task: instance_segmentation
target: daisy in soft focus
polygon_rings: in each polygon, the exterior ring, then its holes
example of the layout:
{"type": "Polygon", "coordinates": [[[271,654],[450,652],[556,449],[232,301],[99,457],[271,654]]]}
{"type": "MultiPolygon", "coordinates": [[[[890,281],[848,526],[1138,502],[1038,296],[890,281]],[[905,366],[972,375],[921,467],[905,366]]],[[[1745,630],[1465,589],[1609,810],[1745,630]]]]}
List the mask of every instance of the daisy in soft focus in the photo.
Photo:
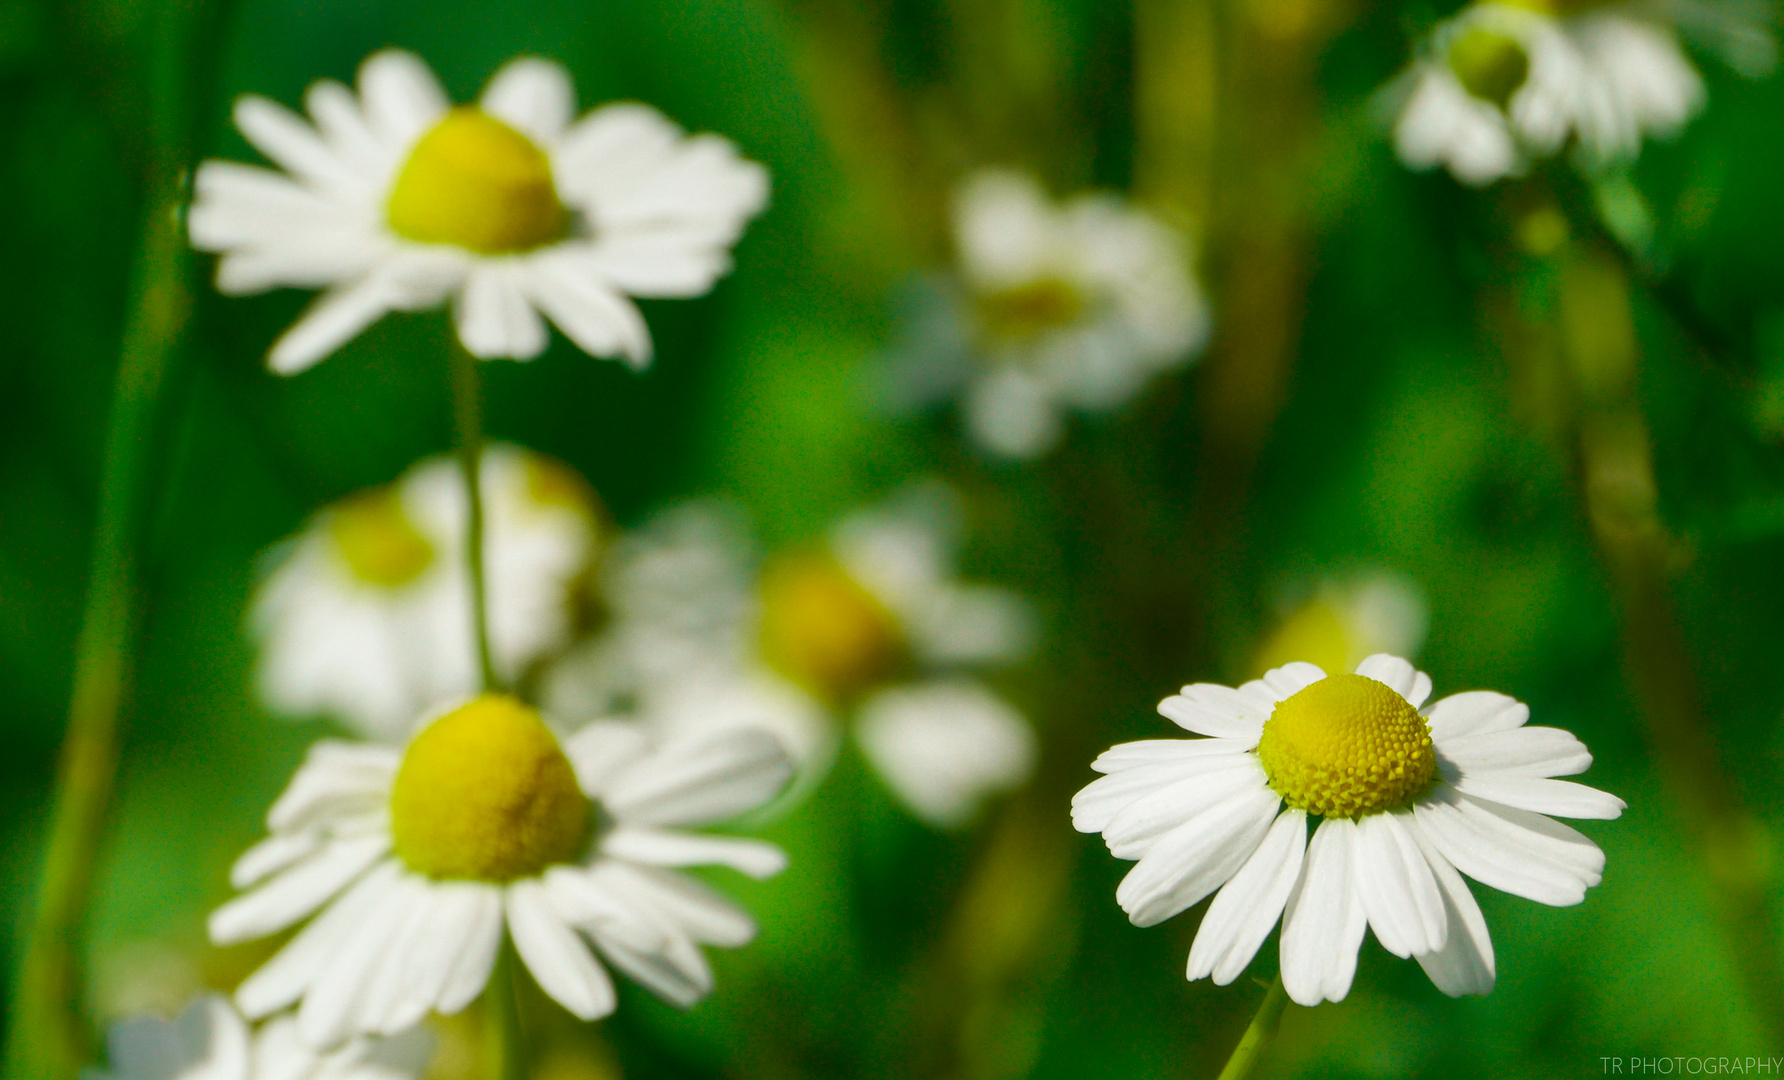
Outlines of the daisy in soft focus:
{"type": "Polygon", "coordinates": [[[755,925],[742,910],[674,868],[711,864],[766,878],[784,868],[784,854],[762,841],[685,831],[752,811],[777,795],[792,772],[778,742],[760,731],[738,730],[707,737],[655,742],[636,726],[592,723],[560,740],[538,711],[510,697],[484,694],[426,722],[405,748],[327,740],[316,745],[268,816],[270,837],[244,854],[231,871],[232,884],[247,891],[212,914],[209,933],[218,945],[251,940],[309,920],[281,951],[240,986],[235,1001],[250,1018],[296,1006],[297,1029],[312,1045],[329,1046],[356,1034],[399,1032],[431,1012],[454,1013],[475,999],[489,979],[505,932],[538,986],[577,1017],[594,1020],[614,1010],[616,989],[594,953],[667,1000],[687,1007],[712,989],[713,975],[698,945],[742,946],[754,937],[755,925]]]}
{"type": "MultiPolygon", "coordinates": [[[[464,545],[465,489],[457,459],[441,456],[421,462],[391,485],[359,493],[320,511],[298,535],[255,597],[249,623],[260,647],[258,681],[262,699],[275,711],[294,716],[331,715],[370,738],[402,739],[415,719],[435,706],[473,693],[479,682],[464,545]]],[[[484,553],[491,649],[497,672],[508,681],[566,644],[572,631],[572,594],[592,563],[598,532],[595,499],[577,474],[559,462],[516,447],[497,445],[484,451],[480,467],[485,517],[484,553]]]]}
{"type": "Polygon", "coordinates": [[[270,351],[269,365],[291,375],[321,360],[389,311],[433,308],[450,301],[462,345],[477,357],[529,359],[546,349],[548,319],[585,352],[644,366],[652,356],[648,329],[630,297],[690,297],[704,294],[730,267],[729,248],[768,200],[767,172],[712,134],[691,137],[647,105],[611,103],[577,119],[571,79],[560,65],[534,57],[515,60],[496,73],[476,105],[453,106],[424,62],[408,52],[388,50],[371,55],[360,68],[357,93],[330,79],[314,83],[306,95],[308,120],[262,97],[242,97],[233,114],[241,132],[277,169],[213,160],[200,165],[188,225],[195,248],[220,253],[216,286],[232,296],[289,286],[326,291],[270,351]]]}
{"type": "Polygon", "coordinates": [[[1555,907],[1576,904],[1602,877],[1604,854],[1588,838],[1549,817],[1616,819],[1626,805],[1617,797],[1555,777],[1581,773],[1593,760],[1582,743],[1560,729],[1527,726],[1528,707],[1488,690],[1454,694],[1426,706],[1432,680],[1405,660],[1384,654],[1368,658],[1351,674],[1330,675],[1309,662],[1290,663],[1237,688],[1197,683],[1159,704],[1160,713],[1201,738],[1145,741],[1116,746],[1092,766],[1104,775],[1073,799],[1073,824],[1081,832],[1100,832],[1115,857],[1138,861],[1119,886],[1116,900],[1137,926],[1152,926],[1215,894],[1190,949],[1187,976],[1226,985],[1242,973],[1280,917],[1280,975],[1289,998],[1305,1006],[1344,999],[1350,988],[1365,927],[1394,955],[1416,958],[1438,988],[1452,996],[1487,993],[1495,983],[1494,955],[1484,919],[1462,876],[1555,907]],[[1320,819],[1309,841],[1309,817],[1320,819]]]}
{"type": "Polygon", "coordinates": [[[903,343],[888,358],[886,395],[895,408],[920,407],[958,393],[967,430],[975,442],[996,456],[1036,458],[1057,444],[1070,411],[1109,412],[1128,402],[1157,374],[1187,362],[1207,339],[1208,317],[1202,294],[1191,275],[1192,254],[1185,239],[1166,225],[1111,194],[1085,194],[1058,204],[1027,174],[998,170],[974,174],[960,186],[952,212],[958,271],[954,280],[931,283],[916,296],[903,343]]]}
{"type": "Polygon", "coordinates": [[[1385,653],[1412,659],[1423,644],[1428,622],[1427,606],[1420,590],[1404,576],[1380,570],[1367,570],[1319,580],[1307,594],[1285,599],[1279,619],[1258,648],[1250,668],[1258,674],[1297,660],[1308,661],[1328,671],[1351,670],[1370,655],[1385,653]]]}
{"type": "Polygon", "coordinates": [[[1482,0],[1437,27],[1398,91],[1403,97],[1395,127],[1396,144],[1403,162],[1417,170],[1443,165],[1462,183],[1478,186],[1525,172],[1531,161],[1556,154],[1573,141],[1582,167],[1594,172],[1635,159],[1644,138],[1674,137],[1705,104],[1704,83],[1681,47],[1674,24],[1699,28],[1717,41],[1736,66],[1756,73],[1770,67],[1770,44],[1763,34],[1713,4],[1549,3],[1542,0],[1482,0]]]}
{"type": "Polygon", "coordinates": [[[227,998],[213,995],[194,1000],[174,1021],[145,1016],[113,1025],[106,1041],[111,1070],[85,1072],[87,1080],[412,1080],[424,1070],[433,1051],[433,1039],[424,1029],[414,1028],[390,1038],[358,1037],[322,1052],[314,1049],[298,1035],[295,1019],[288,1014],[272,1018],[254,1032],[227,998]]]}
{"type": "Polygon", "coordinates": [[[846,519],[819,545],[775,556],[760,564],[737,517],[706,504],[682,508],[615,546],[603,580],[614,619],[606,634],[553,671],[546,694],[553,707],[581,717],[629,713],[672,730],[701,730],[743,725],[771,730],[800,758],[811,778],[828,763],[833,737],[824,715],[852,720],[863,754],[914,816],[940,828],[969,822],[986,798],[1024,783],[1037,753],[1027,719],[972,675],[978,669],[1011,664],[1028,655],[1034,640],[1033,618],[1022,598],[1000,588],[960,583],[952,566],[959,507],[947,489],[925,484],[846,519]]]}

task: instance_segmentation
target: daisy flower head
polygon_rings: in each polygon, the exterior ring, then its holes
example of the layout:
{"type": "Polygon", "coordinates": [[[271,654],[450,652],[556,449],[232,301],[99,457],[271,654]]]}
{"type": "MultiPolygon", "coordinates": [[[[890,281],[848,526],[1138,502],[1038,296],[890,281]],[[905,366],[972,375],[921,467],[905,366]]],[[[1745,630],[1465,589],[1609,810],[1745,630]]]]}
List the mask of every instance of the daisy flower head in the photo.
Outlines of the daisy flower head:
{"type": "Polygon", "coordinates": [[[1533,160],[1554,155],[1572,142],[1582,167],[1594,173],[1634,159],[1644,138],[1672,138],[1703,106],[1705,95],[1701,78],[1681,48],[1666,7],[1655,4],[1619,3],[1574,5],[1537,0],[1479,0],[1434,30],[1421,56],[1396,90],[1402,97],[1394,132],[1401,159],[1415,170],[1444,165],[1459,181],[1476,187],[1525,172],[1533,160]]]}
{"type": "Polygon", "coordinates": [[[630,297],[689,297],[704,294],[730,267],[729,249],[768,197],[767,173],[716,135],[689,136],[655,110],[638,103],[609,104],[577,118],[570,76],[560,65],[538,58],[516,59],[498,72],[475,105],[454,106],[424,62],[408,52],[385,49],[362,63],[356,91],[329,79],[316,82],[306,94],[307,119],[257,95],[240,98],[233,114],[241,134],[277,168],[207,160],[196,172],[188,226],[194,247],[219,254],[217,287],[234,296],[285,286],[325,290],[320,298],[273,346],[268,363],[278,373],[294,374],[318,362],[389,311],[429,309],[450,302],[461,342],[476,357],[530,359],[547,347],[546,318],[590,356],[618,356],[639,368],[651,359],[650,333],[630,297]]]}
{"type": "MultiPolygon", "coordinates": [[[[478,681],[464,546],[465,491],[457,459],[443,456],[423,460],[391,485],[357,493],[315,514],[254,597],[249,625],[260,646],[258,681],[263,701],[287,716],[332,715],[367,737],[400,739],[418,716],[435,705],[471,694],[478,681]]],[[[599,533],[594,495],[568,466],[516,446],[487,447],[480,466],[486,520],[484,552],[491,648],[497,672],[508,681],[566,645],[572,630],[572,599],[593,558],[599,533]]]]}
{"type": "Polygon", "coordinates": [[[1437,987],[1451,996],[1487,993],[1495,982],[1494,956],[1484,919],[1462,876],[1552,906],[1576,905],[1602,877],[1604,855],[1592,841],[1549,816],[1612,820],[1625,808],[1622,799],[1557,777],[1582,773],[1593,759],[1582,743],[1560,729],[1527,726],[1528,707],[1489,690],[1457,693],[1427,705],[1432,680],[1403,659],[1383,654],[1369,657],[1351,674],[1330,675],[1308,662],[1289,663],[1237,688],[1197,683],[1161,703],[1159,712],[1199,738],[1144,741],[1115,746],[1092,766],[1104,775],[1073,797],[1073,824],[1079,831],[1101,833],[1115,857],[1137,861],[1117,890],[1117,901],[1137,926],[1153,926],[1214,894],[1190,950],[1187,975],[1228,985],[1242,973],[1280,917],[1280,971],[1286,994],[1302,1006],[1342,1000],[1349,992],[1365,927],[1394,955],[1416,958],[1437,987]]]}
{"type": "Polygon", "coordinates": [[[258,938],[304,922],[296,936],[239,988],[235,1000],[247,1016],[259,1017],[295,1006],[297,1030],[311,1045],[328,1047],[356,1034],[399,1032],[432,1011],[453,1014],[475,998],[488,980],[505,932],[539,987],[584,1020],[604,1016],[615,1008],[615,986],[595,954],[675,1005],[689,1006],[713,988],[713,975],[698,945],[740,946],[754,937],[755,925],[742,910],[676,869],[712,863],[764,878],[784,868],[782,852],[760,841],[687,831],[751,811],[776,796],[792,770],[779,744],[762,732],[739,730],[708,738],[655,741],[635,726],[597,722],[560,739],[538,711],[508,696],[484,695],[455,706],[424,724],[406,747],[329,741],[317,744],[267,817],[271,835],[236,862],[231,883],[246,891],[212,914],[209,934],[218,945],[258,938]]]}
{"type": "Polygon", "coordinates": [[[1132,399],[1153,376],[1185,363],[1203,344],[1209,331],[1206,304],[1191,274],[1189,244],[1176,230],[1111,194],[1083,194],[1056,204],[1033,178],[1021,172],[990,170],[967,177],[956,194],[952,219],[957,261],[953,276],[921,291],[902,346],[888,359],[887,396],[898,406],[922,405],[958,392],[967,430],[974,441],[993,455],[1019,459],[1037,458],[1056,445],[1070,411],[1110,412],[1132,399]]]}
{"type": "Polygon", "coordinates": [[[253,1031],[228,998],[211,994],[194,1001],[172,1022],[148,1015],[114,1024],[106,1038],[110,1071],[87,1070],[85,1080],[412,1080],[423,1071],[433,1051],[433,1040],[425,1029],[413,1028],[391,1038],[357,1037],[324,1051],[315,1050],[299,1036],[293,1016],[278,1015],[253,1031]]]}

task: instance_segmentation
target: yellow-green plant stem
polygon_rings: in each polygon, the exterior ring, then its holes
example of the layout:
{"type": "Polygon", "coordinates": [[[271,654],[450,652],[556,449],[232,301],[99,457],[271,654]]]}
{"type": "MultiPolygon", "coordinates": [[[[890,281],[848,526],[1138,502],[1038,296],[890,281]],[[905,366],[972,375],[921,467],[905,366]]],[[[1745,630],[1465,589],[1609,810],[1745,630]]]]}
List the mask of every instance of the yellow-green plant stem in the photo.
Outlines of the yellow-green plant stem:
{"type": "Polygon", "coordinates": [[[1259,1055],[1276,1033],[1287,1002],[1287,997],[1280,974],[1277,974],[1257,1012],[1219,1075],[1218,1080],[1243,1080],[1251,1076],[1256,1067],[1259,1055]]]}
{"type": "Polygon", "coordinates": [[[490,1080],[523,1080],[527,1075],[524,1033],[520,1020],[518,994],[519,963],[512,942],[504,937],[496,962],[484,991],[482,1051],[483,1075],[490,1080]]]}
{"type": "Polygon", "coordinates": [[[458,453],[466,491],[465,555],[472,612],[474,646],[482,690],[489,691],[501,690],[501,682],[494,666],[488,629],[485,547],[485,524],[481,480],[481,462],[483,441],[481,384],[477,361],[454,336],[451,348],[451,380],[458,453]]]}

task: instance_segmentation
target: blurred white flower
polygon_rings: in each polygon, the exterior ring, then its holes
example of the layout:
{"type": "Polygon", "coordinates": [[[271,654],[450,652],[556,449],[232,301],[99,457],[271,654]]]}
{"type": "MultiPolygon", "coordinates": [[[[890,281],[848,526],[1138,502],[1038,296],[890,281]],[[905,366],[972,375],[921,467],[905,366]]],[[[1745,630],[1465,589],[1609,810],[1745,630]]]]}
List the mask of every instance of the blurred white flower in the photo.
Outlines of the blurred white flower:
{"type": "Polygon", "coordinates": [[[1084,194],[1057,205],[1027,174],[995,169],[974,174],[958,190],[952,215],[958,264],[952,278],[930,282],[916,297],[904,340],[886,362],[886,396],[898,409],[923,406],[958,392],[968,432],[979,445],[1001,457],[1034,458],[1055,446],[1069,411],[1108,412],[1128,402],[1155,375],[1186,362],[1206,340],[1209,320],[1202,295],[1191,275],[1189,244],[1169,227],[1111,194],[1084,194]]]}
{"type": "Polygon", "coordinates": [[[1425,600],[1415,584],[1401,575],[1379,570],[1368,570],[1345,576],[1320,580],[1310,593],[1284,605],[1278,623],[1264,639],[1251,666],[1258,674],[1300,659],[1332,671],[1351,670],[1366,657],[1380,653],[1415,658],[1424,641],[1428,617],[1425,600]]]}
{"type": "Polygon", "coordinates": [[[1604,854],[1591,840],[1546,815],[1613,820],[1626,808],[1621,798],[1558,778],[1586,771],[1593,759],[1582,742],[1560,729],[1527,726],[1528,706],[1485,690],[1454,694],[1426,706],[1432,680],[1402,658],[1377,654],[1345,676],[1297,661],[1237,688],[1197,683],[1159,704],[1159,712],[1199,738],[1142,741],[1115,746],[1092,765],[1104,775],[1073,797],[1073,824],[1082,832],[1101,832],[1113,856],[1137,862],[1116,891],[1117,901],[1136,926],[1156,925],[1214,894],[1190,950],[1187,975],[1228,985],[1243,972],[1280,918],[1280,974],[1289,998],[1305,1006],[1343,999],[1349,992],[1365,927],[1394,955],[1416,958],[1439,989],[1453,996],[1488,993],[1497,975],[1486,923],[1462,876],[1556,907],[1577,904],[1602,877],[1604,854]],[[1320,818],[1309,841],[1309,816],[1320,818]]]}
{"type": "MultiPolygon", "coordinates": [[[[249,625],[260,645],[259,684],[262,697],[274,711],[294,715],[331,714],[367,737],[400,739],[414,720],[432,707],[473,693],[478,681],[463,542],[465,494],[459,462],[449,456],[421,461],[394,484],[355,495],[320,511],[290,543],[290,549],[255,597],[249,625]]],[[[573,591],[590,564],[598,533],[592,496],[567,466],[515,446],[487,447],[480,467],[485,506],[484,551],[491,647],[495,666],[505,680],[513,680],[532,664],[565,645],[571,632],[573,591]]]]}
{"type": "Polygon", "coordinates": [[[85,1080],[413,1080],[426,1067],[434,1042],[427,1031],[415,1027],[389,1038],[359,1037],[320,1052],[299,1037],[295,1019],[289,1015],[274,1017],[253,1033],[228,999],[213,994],[194,1001],[173,1021],[145,1016],[115,1024],[106,1038],[110,1071],[87,1070],[85,1080]]]}
{"type": "Polygon", "coordinates": [[[686,297],[704,294],[730,267],[729,248],[767,201],[767,171],[738,157],[730,143],[711,134],[691,137],[647,105],[610,104],[576,119],[574,90],[563,67],[537,57],[514,60],[497,73],[476,105],[453,107],[426,64],[410,53],[389,49],[368,57],[359,73],[357,94],[331,79],[314,83],[306,96],[308,120],[260,96],[242,97],[235,107],[236,125],[278,169],[209,160],[198,168],[189,222],[193,246],[218,253],[217,286],[227,294],[255,293],[281,286],[325,289],[323,296],[273,347],[268,362],[278,373],[293,374],[324,358],[388,311],[426,309],[451,301],[461,342],[478,357],[531,358],[548,344],[543,313],[583,351],[644,366],[652,354],[648,329],[629,297],[686,297]]]}
{"type": "Polygon", "coordinates": [[[1436,28],[1416,63],[1392,91],[1402,97],[1394,134],[1401,159],[1416,170],[1442,165],[1463,183],[1478,186],[1525,172],[1531,161],[1560,152],[1572,139],[1581,166],[1593,173],[1634,159],[1644,138],[1672,138],[1704,106],[1703,82],[1679,44],[1675,24],[1702,29],[1741,70],[1757,71],[1769,66],[1769,38],[1727,5],[1641,2],[1584,5],[1576,12],[1539,2],[1480,0],[1436,28]]]}
{"type": "Polygon", "coordinates": [[[987,796],[1021,785],[1033,766],[1035,736],[1021,715],[971,678],[968,670],[1020,661],[1034,646],[1033,616],[1021,598],[1003,589],[958,582],[952,564],[958,509],[950,491],[921,485],[839,523],[823,545],[778,556],[760,567],[739,515],[707,503],[681,507],[614,545],[603,579],[613,618],[606,632],[555,667],[546,681],[545,700],[554,713],[576,717],[627,716],[669,731],[709,730],[742,725],[770,730],[801,763],[808,784],[828,765],[834,737],[824,715],[856,719],[862,752],[916,817],[943,828],[965,824],[987,796]]]}
{"type": "Polygon", "coordinates": [[[780,850],[760,841],[685,831],[746,813],[776,796],[792,772],[776,740],[751,729],[659,743],[634,725],[592,723],[559,740],[537,711],[511,698],[485,694],[428,721],[406,747],[334,741],[319,742],[267,816],[271,835],[236,861],[230,880],[246,892],[212,913],[209,933],[218,945],[264,937],[308,920],[294,938],[239,988],[235,999],[248,1016],[261,1016],[296,1005],[298,1031],[313,1045],[328,1046],[355,1034],[399,1032],[432,1011],[455,1013],[476,997],[488,980],[505,931],[541,989],[581,1019],[595,1019],[615,1009],[615,987],[593,952],[674,1004],[689,1006],[712,989],[714,977],[698,945],[741,946],[756,932],[748,914],[675,868],[719,864],[762,878],[785,867],[780,850]]]}

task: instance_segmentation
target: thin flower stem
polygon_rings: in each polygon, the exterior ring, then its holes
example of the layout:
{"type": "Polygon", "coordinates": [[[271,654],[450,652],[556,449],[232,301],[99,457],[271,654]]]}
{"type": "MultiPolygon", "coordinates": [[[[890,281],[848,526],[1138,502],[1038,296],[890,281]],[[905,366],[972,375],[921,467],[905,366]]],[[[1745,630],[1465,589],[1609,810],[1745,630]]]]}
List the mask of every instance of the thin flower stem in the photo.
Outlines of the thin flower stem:
{"type": "Polygon", "coordinates": [[[483,1073],[487,1080],[524,1080],[527,1074],[524,1032],[520,1020],[518,996],[520,967],[512,942],[505,937],[484,992],[483,1073]]]}
{"type": "Polygon", "coordinates": [[[503,688],[493,662],[488,626],[484,544],[484,511],[480,479],[483,437],[481,386],[477,361],[454,336],[451,348],[451,377],[457,445],[467,496],[467,515],[465,535],[465,553],[471,599],[474,643],[483,691],[495,691],[503,688]]]}
{"type": "Polygon", "coordinates": [[[1243,1080],[1252,1075],[1261,1051],[1275,1035],[1287,1002],[1287,997],[1280,972],[1275,978],[1256,1014],[1219,1075],[1218,1080],[1243,1080]]]}

